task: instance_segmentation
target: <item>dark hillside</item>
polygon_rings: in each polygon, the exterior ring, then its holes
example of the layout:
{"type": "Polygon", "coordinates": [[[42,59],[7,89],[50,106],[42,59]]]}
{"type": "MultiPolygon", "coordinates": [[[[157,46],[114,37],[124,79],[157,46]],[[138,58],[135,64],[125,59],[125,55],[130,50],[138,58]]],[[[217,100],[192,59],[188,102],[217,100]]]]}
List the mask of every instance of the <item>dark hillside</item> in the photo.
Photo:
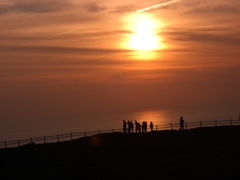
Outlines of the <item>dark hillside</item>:
{"type": "Polygon", "coordinates": [[[35,145],[31,144],[17,148],[5,149],[0,149],[1,171],[2,179],[105,179],[167,179],[171,178],[178,179],[217,179],[240,179],[240,126],[226,126],[224,127],[216,127],[200,128],[183,131],[161,131],[145,133],[136,133],[130,134],[116,133],[102,134],[66,142],[35,145]]]}

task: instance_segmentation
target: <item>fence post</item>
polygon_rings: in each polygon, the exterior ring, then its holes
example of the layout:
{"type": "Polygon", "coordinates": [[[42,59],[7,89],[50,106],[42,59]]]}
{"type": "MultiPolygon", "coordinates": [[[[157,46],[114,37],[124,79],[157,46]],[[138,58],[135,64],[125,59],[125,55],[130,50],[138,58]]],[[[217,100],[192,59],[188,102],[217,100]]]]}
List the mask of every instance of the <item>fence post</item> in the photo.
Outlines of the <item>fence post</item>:
{"type": "Polygon", "coordinates": [[[86,130],[84,133],[86,138],[87,134],[86,136],[86,130]]]}
{"type": "Polygon", "coordinates": [[[187,121],[185,124],[186,129],[187,131],[187,121]]]}
{"type": "Polygon", "coordinates": [[[7,148],[7,142],[5,140],[5,148],[7,148]]]}
{"type": "Polygon", "coordinates": [[[156,124],[156,130],[158,130],[158,126],[156,124]]]}
{"type": "Polygon", "coordinates": [[[217,120],[215,120],[215,125],[217,128],[217,120]]]}
{"type": "Polygon", "coordinates": [[[20,143],[18,139],[17,143],[18,141],[18,148],[20,145],[20,143]]]}
{"type": "Polygon", "coordinates": [[[57,135],[57,140],[59,143],[59,135],[57,135]]]}
{"type": "Polygon", "coordinates": [[[202,129],[202,121],[200,121],[200,126],[202,129]]]}
{"type": "Polygon", "coordinates": [[[46,139],[44,135],[44,145],[46,143],[46,139]]]}
{"type": "Polygon", "coordinates": [[[72,141],[72,133],[70,133],[71,139],[72,141]]]}
{"type": "Polygon", "coordinates": [[[170,125],[172,131],[172,122],[170,125]]]}

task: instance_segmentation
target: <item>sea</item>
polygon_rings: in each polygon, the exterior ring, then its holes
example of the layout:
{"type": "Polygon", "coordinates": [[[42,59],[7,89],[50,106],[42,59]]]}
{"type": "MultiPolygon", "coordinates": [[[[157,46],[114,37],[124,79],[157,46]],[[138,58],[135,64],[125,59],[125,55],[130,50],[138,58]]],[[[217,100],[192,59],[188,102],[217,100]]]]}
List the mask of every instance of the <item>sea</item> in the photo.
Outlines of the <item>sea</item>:
{"type": "Polygon", "coordinates": [[[212,106],[203,106],[178,108],[160,109],[145,109],[140,111],[132,112],[125,112],[103,113],[92,114],[88,113],[88,114],[81,115],[77,118],[72,117],[68,119],[62,120],[53,120],[49,119],[40,123],[19,124],[6,127],[1,127],[0,136],[0,142],[10,141],[17,140],[33,138],[37,137],[50,136],[55,136],[63,134],[75,133],[80,132],[92,132],[92,134],[96,133],[113,132],[122,131],[123,124],[123,120],[136,122],[135,120],[141,123],[145,120],[149,124],[153,122],[155,130],[174,129],[179,130],[179,120],[182,115],[185,123],[190,124],[195,122],[196,126],[189,126],[188,129],[191,128],[206,124],[206,126],[213,125],[215,121],[220,121],[224,120],[230,124],[230,120],[239,120],[240,116],[239,107],[235,105],[224,105],[218,106],[214,105],[212,106]],[[213,122],[209,123],[206,122],[213,122]]]}

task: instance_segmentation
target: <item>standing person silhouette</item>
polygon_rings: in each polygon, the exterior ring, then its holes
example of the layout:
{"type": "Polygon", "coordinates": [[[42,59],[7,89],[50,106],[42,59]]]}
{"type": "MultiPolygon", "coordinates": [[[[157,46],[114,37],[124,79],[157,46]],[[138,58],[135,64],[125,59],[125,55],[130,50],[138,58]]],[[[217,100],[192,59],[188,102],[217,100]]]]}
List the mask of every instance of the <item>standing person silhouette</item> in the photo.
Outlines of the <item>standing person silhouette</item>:
{"type": "Polygon", "coordinates": [[[184,130],[184,121],[182,115],[180,118],[180,130],[184,130]]]}
{"type": "Polygon", "coordinates": [[[131,130],[131,124],[129,120],[128,120],[127,125],[127,127],[128,125],[127,130],[129,134],[131,130]]]}
{"type": "Polygon", "coordinates": [[[130,122],[131,128],[131,132],[133,133],[134,126],[132,121],[130,122]]]}
{"type": "Polygon", "coordinates": [[[147,132],[148,124],[147,126],[147,121],[145,121],[145,132],[147,132]]]}
{"type": "Polygon", "coordinates": [[[135,119],[135,131],[137,134],[138,128],[138,123],[135,119]]]}
{"type": "Polygon", "coordinates": [[[142,124],[142,132],[145,132],[145,121],[143,121],[142,124]]]}
{"type": "Polygon", "coordinates": [[[125,134],[126,132],[126,122],[127,121],[123,120],[123,130],[125,134]]]}
{"type": "Polygon", "coordinates": [[[154,123],[150,122],[150,128],[152,132],[153,130],[153,124],[154,123]]]}

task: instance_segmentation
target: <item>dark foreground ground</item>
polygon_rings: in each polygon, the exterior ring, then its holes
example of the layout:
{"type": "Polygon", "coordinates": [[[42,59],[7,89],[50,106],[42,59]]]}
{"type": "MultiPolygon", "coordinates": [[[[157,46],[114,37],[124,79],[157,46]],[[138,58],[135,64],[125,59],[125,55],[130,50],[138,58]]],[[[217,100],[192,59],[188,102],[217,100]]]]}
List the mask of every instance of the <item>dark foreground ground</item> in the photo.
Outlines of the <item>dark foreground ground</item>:
{"type": "Polygon", "coordinates": [[[1,167],[0,179],[240,179],[240,126],[232,126],[234,127],[201,128],[182,131],[162,131],[137,134],[130,134],[116,133],[102,134],[90,137],[86,137],[71,141],[59,143],[43,144],[39,145],[31,144],[17,148],[7,149],[0,149],[0,159],[1,167]]]}

